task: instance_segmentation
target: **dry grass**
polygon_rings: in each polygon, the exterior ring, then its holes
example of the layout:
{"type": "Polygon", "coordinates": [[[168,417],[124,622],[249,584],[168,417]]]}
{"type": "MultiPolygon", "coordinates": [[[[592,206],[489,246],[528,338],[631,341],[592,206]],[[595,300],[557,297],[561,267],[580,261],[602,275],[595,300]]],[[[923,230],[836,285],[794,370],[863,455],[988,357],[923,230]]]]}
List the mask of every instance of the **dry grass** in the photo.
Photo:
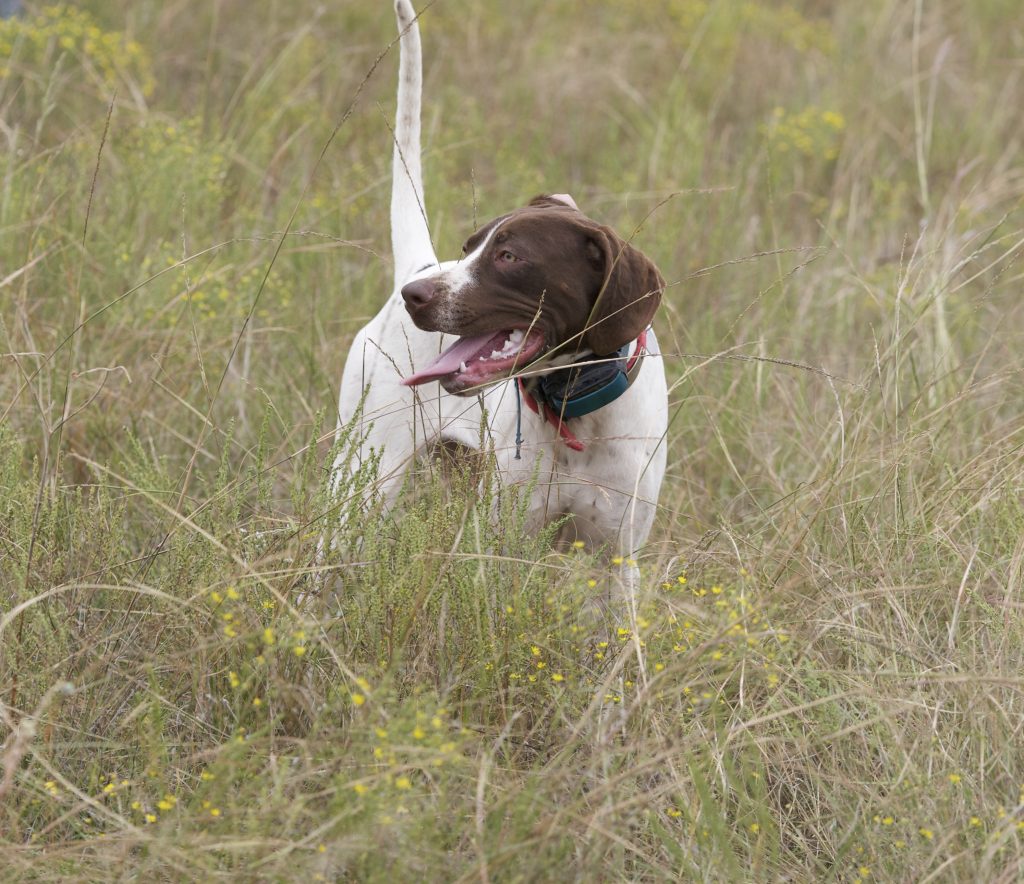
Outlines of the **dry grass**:
{"type": "Polygon", "coordinates": [[[9,879],[634,880],[1019,880],[1024,873],[1024,676],[1024,393],[1022,31],[1016,0],[839,4],[679,0],[586,7],[437,1],[425,14],[427,203],[440,254],[451,254],[474,223],[544,191],[570,191],[588,212],[627,231],[658,206],[637,237],[672,282],[656,326],[672,384],[671,456],[659,523],[640,561],[644,589],[636,611],[580,616],[586,597],[618,580],[594,550],[552,553],[545,538],[524,537],[512,507],[495,526],[486,494],[443,493],[424,475],[398,515],[358,509],[365,472],[332,501],[324,483],[336,388],[348,341],[387,291],[389,138],[396,57],[382,60],[322,159],[317,159],[393,32],[390,4],[160,4],[144,0],[0,22],[0,864],[9,879]],[[341,591],[303,601],[324,524],[340,524],[341,541],[327,564],[341,591]]]}

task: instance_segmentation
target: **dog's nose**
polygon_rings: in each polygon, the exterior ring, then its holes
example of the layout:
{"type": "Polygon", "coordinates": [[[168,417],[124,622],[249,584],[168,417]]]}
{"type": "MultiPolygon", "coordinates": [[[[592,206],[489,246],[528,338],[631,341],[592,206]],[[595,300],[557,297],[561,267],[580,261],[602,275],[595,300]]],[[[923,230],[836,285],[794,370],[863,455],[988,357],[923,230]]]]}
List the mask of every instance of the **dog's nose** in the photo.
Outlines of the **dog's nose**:
{"type": "Polygon", "coordinates": [[[434,298],[436,292],[436,288],[433,282],[427,278],[411,281],[402,288],[401,292],[408,309],[420,308],[424,306],[434,298]]]}

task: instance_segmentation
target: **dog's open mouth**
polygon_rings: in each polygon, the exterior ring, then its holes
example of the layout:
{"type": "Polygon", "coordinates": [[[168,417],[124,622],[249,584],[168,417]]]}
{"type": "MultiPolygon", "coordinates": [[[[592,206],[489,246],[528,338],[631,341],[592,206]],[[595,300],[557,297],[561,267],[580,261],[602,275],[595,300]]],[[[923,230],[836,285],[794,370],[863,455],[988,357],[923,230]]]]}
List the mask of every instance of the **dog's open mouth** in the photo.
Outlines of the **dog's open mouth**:
{"type": "Polygon", "coordinates": [[[401,381],[405,386],[415,386],[437,379],[449,393],[459,393],[505,378],[514,370],[522,369],[540,354],[544,345],[544,336],[537,330],[512,329],[476,336],[460,338],[428,365],[401,381]]]}

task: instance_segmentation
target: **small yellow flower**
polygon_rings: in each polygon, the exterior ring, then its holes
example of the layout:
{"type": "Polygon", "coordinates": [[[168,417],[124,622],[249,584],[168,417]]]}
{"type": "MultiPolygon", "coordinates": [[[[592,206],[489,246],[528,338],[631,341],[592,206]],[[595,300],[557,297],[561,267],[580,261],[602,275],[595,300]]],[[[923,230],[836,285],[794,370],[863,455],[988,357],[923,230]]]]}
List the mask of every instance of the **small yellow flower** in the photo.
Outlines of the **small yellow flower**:
{"type": "Polygon", "coordinates": [[[132,801],[130,805],[131,809],[135,810],[139,810],[141,807],[141,803],[137,800],[133,801],[132,801]]]}
{"type": "Polygon", "coordinates": [[[552,681],[558,683],[564,681],[564,676],[560,673],[554,673],[552,676],[552,681]]]}
{"type": "Polygon", "coordinates": [[[56,782],[52,780],[44,782],[44,787],[51,795],[55,795],[59,792],[56,782]]]}
{"type": "Polygon", "coordinates": [[[223,596],[219,592],[215,591],[211,591],[209,594],[209,598],[216,604],[220,604],[223,600],[223,596]]]}
{"type": "Polygon", "coordinates": [[[275,638],[274,631],[268,627],[263,632],[262,640],[265,644],[269,646],[274,644],[276,640],[275,638]]]}
{"type": "Polygon", "coordinates": [[[622,556],[614,556],[611,561],[613,565],[620,565],[623,563],[624,559],[622,556]]]}
{"type": "Polygon", "coordinates": [[[146,822],[151,824],[157,822],[157,815],[150,813],[146,813],[144,818],[146,822]]]}
{"type": "Polygon", "coordinates": [[[860,866],[858,870],[860,878],[865,879],[869,878],[871,873],[870,868],[864,866],[860,866]]]}
{"type": "Polygon", "coordinates": [[[326,846],[323,844],[319,844],[316,850],[320,853],[325,853],[326,851],[326,846]]]}
{"type": "Polygon", "coordinates": [[[949,782],[955,785],[961,783],[961,775],[954,773],[950,773],[948,777],[949,782]]]}
{"type": "Polygon", "coordinates": [[[369,791],[369,787],[364,784],[360,783],[356,783],[352,785],[353,791],[355,791],[357,795],[362,795],[369,791]]]}
{"type": "Polygon", "coordinates": [[[406,776],[403,776],[396,778],[395,783],[396,788],[403,790],[407,790],[411,788],[412,784],[410,779],[406,776]]]}
{"type": "Polygon", "coordinates": [[[351,696],[352,701],[357,707],[362,705],[366,702],[366,698],[364,695],[357,693],[353,693],[351,696]]]}
{"type": "Polygon", "coordinates": [[[540,648],[537,645],[531,646],[531,654],[534,656],[539,656],[541,652],[540,648]]]}
{"type": "Polygon", "coordinates": [[[226,593],[227,597],[232,600],[237,600],[241,597],[239,593],[234,586],[227,587],[226,593]]]}
{"type": "Polygon", "coordinates": [[[440,717],[435,715],[431,720],[431,725],[436,729],[440,729],[443,725],[443,721],[440,717]]]}
{"type": "Polygon", "coordinates": [[[921,836],[927,840],[931,841],[934,837],[934,831],[930,829],[925,827],[921,827],[918,831],[921,836]]]}
{"type": "Polygon", "coordinates": [[[588,588],[595,588],[597,585],[597,581],[592,578],[587,580],[587,584],[588,588]]]}
{"type": "Polygon", "coordinates": [[[760,830],[760,826],[759,823],[752,823],[749,827],[750,831],[754,834],[758,834],[760,830]]]}
{"type": "Polygon", "coordinates": [[[252,701],[253,707],[261,707],[263,700],[259,697],[255,697],[252,701]]]}
{"type": "Polygon", "coordinates": [[[232,626],[228,625],[223,628],[224,635],[230,638],[233,638],[237,636],[237,633],[232,626]]]}
{"type": "Polygon", "coordinates": [[[299,657],[303,656],[306,652],[307,648],[302,645],[298,645],[293,648],[293,654],[299,657]]]}
{"type": "Polygon", "coordinates": [[[218,817],[222,814],[219,808],[214,807],[209,810],[210,815],[214,817],[218,817]]]}
{"type": "Polygon", "coordinates": [[[677,818],[682,816],[682,811],[674,807],[671,807],[666,810],[667,815],[673,818],[677,818]]]}
{"type": "Polygon", "coordinates": [[[113,782],[109,782],[102,790],[104,794],[109,794],[115,790],[115,785],[113,782]]]}
{"type": "Polygon", "coordinates": [[[969,820],[969,825],[972,827],[980,827],[982,824],[982,820],[976,816],[972,816],[969,820]]]}
{"type": "Polygon", "coordinates": [[[235,671],[229,671],[228,675],[230,684],[232,688],[238,688],[240,684],[240,679],[235,671]]]}
{"type": "Polygon", "coordinates": [[[204,781],[209,781],[214,779],[215,777],[213,774],[206,770],[203,770],[200,774],[200,779],[204,781]]]}
{"type": "Polygon", "coordinates": [[[417,725],[412,732],[413,738],[419,740],[423,739],[426,735],[425,731],[418,725],[417,725]]]}
{"type": "Polygon", "coordinates": [[[583,549],[585,545],[582,540],[575,540],[572,545],[574,549],[583,549]]]}
{"type": "Polygon", "coordinates": [[[892,815],[887,815],[881,819],[882,825],[889,826],[894,824],[895,820],[892,815]]]}

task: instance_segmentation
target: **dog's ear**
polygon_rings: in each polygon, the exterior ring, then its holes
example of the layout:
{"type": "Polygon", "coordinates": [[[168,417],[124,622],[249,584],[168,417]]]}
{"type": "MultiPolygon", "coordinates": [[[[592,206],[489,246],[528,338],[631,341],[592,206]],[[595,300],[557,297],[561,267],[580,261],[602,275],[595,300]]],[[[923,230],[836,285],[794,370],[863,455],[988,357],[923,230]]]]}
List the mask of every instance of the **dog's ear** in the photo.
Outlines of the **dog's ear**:
{"type": "Polygon", "coordinates": [[[532,199],[528,204],[528,207],[547,208],[556,208],[561,209],[568,208],[574,210],[579,211],[578,207],[573,198],[568,194],[540,194],[532,199]]]}
{"type": "Polygon", "coordinates": [[[598,356],[608,355],[639,336],[649,325],[659,305],[665,282],[657,268],[644,254],[619,238],[610,228],[599,226],[588,232],[585,248],[587,259],[603,277],[603,282],[598,290],[582,340],[582,346],[591,350],[598,356]]]}

